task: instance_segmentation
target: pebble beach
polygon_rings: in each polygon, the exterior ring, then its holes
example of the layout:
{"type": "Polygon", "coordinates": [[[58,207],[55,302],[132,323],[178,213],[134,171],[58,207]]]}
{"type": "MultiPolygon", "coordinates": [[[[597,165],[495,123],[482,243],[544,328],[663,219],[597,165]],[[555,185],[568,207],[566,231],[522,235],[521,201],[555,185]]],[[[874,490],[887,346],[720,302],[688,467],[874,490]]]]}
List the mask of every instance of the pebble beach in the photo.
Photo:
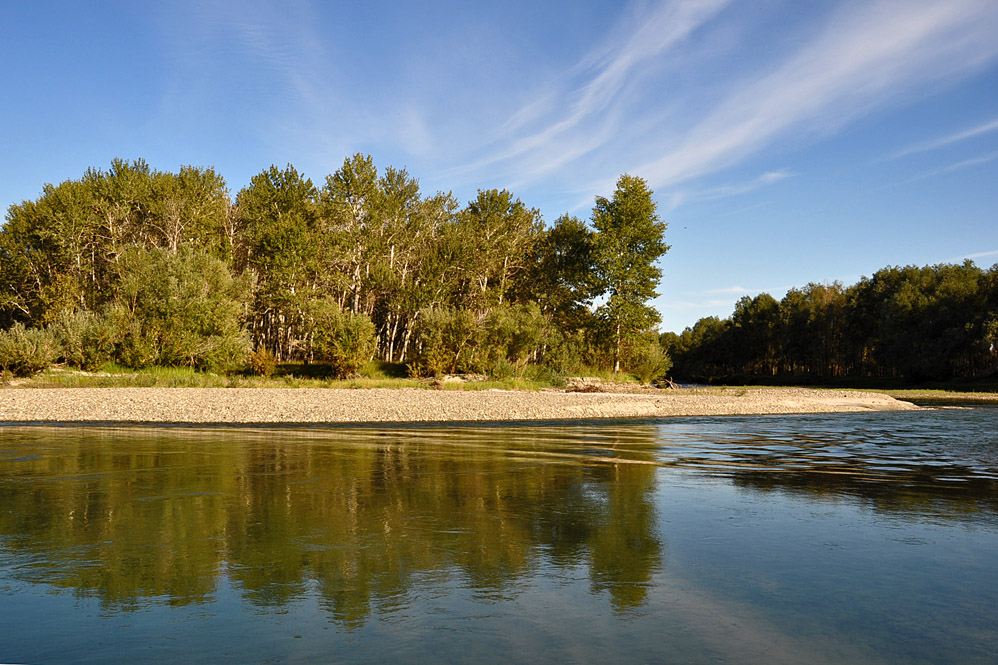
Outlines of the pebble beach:
{"type": "Polygon", "coordinates": [[[583,420],[693,416],[824,413],[911,410],[919,407],[883,394],[869,392],[796,388],[752,388],[657,390],[640,393],[591,393],[548,391],[535,392],[488,390],[265,388],[28,388],[0,390],[0,423],[52,423],[289,424],[396,423],[583,420]]]}

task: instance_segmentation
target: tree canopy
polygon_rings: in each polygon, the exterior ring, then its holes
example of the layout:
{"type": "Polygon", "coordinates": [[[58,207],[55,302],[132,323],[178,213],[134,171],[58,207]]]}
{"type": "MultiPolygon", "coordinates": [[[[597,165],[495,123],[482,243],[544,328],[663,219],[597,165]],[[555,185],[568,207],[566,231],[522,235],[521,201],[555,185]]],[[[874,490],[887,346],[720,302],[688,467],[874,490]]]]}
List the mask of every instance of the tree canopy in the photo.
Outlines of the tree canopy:
{"type": "Polygon", "coordinates": [[[236,356],[251,353],[280,362],[323,362],[346,374],[372,358],[408,365],[413,373],[442,371],[519,372],[534,364],[565,371],[582,363],[618,370],[649,366],[642,355],[657,354],[645,344],[658,316],[648,305],[661,274],[655,264],[666,248],[650,191],[642,179],[623,175],[612,199],[597,198],[591,226],[566,215],[547,227],[539,212],[505,189],[482,189],[463,208],[450,192],[422,193],[418,180],[401,168],[378,169],[370,155],[356,154],[317,185],[291,165],[267,167],[231,198],[225,182],[212,168],[184,167],[177,173],[156,171],[143,161],[115,160],[108,171],[89,169],[80,179],[46,186],[38,199],[10,206],[0,233],[0,331],[17,323],[52,330],[73,343],[62,359],[90,366],[108,356],[126,364],[162,363],[214,369],[234,366],[236,356]],[[226,338],[224,354],[195,352],[220,336],[226,338]],[[88,343],[106,351],[84,355],[88,343]]]}
{"type": "Polygon", "coordinates": [[[661,276],[657,261],[669,248],[664,242],[665,223],[659,219],[651,191],[643,179],[625,174],[619,178],[612,200],[597,196],[591,222],[595,230],[593,255],[596,271],[607,300],[596,312],[608,324],[613,342],[613,364],[615,373],[620,371],[621,357],[624,344],[642,331],[652,328],[659,320],[657,312],[647,304],[649,300],[658,295],[655,290],[661,276]]]}

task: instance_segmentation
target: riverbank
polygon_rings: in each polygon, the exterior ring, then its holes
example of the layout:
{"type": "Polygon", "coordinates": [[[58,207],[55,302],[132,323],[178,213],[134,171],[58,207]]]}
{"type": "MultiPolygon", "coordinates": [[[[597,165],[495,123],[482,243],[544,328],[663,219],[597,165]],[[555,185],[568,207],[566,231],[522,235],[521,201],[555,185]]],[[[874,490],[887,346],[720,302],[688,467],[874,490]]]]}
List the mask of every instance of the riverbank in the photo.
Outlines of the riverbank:
{"type": "Polygon", "coordinates": [[[998,392],[958,392],[945,390],[925,389],[891,389],[880,391],[897,399],[914,403],[923,406],[937,407],[948,406],[998,406],[998,392]]]}
{"type": "Polygon", "coordinates": [[[483,391],[391,389],[175,388],[114,388],[30,389],[0,390],[0,422],[252,424],[293,423],[312,424],[561,420],[695,416],[821,413],[910,410],[918,407],[881,393],[797,388],[710,388],[683,390],[656,390],[643,393],[591,393],[552,391],[530,392],[490,390],[483,391]]]}

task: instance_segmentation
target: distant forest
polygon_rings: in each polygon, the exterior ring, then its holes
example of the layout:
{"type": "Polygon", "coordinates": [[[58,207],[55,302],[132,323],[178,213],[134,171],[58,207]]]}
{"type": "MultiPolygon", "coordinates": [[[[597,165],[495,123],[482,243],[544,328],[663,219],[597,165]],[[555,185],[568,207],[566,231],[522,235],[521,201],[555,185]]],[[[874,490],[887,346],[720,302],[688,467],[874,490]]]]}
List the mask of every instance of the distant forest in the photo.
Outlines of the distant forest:
{"type": "Polygon", "coordinates": [[[984,271],[969,260],[960,265],[944,264],[928,267],[887,267],[847,288],[840,284],[810,284],[800,289],[791,289],[780,302],[766,292],[754,298],[742,297],[730,318],[704,317],[681,334],[664,333],[659,338],[674,362],[673,373],[683,379],[705,382],[785,381],[805,382],[864,377],[899,379],[911,382],[992,378],[998,375],[998,264],[984,271]]]}
{"type": "Polygon", "coordinates": [[[405,364],[414,377],[466,371],[506,377],[531,371],[574,372],[583,367],[632,372],[647,380],[664,374],[669,363],[657,339],[658,313],[648,305],[661,275],[655,263],[668,249],[651,191],[640,177],[621,175],[612,198],[597,197],[589,222],[565,215],[546,227],[539,213],[505,190],[483,190],[463,207],[450,193],[422,194],[418,181],[403,169],[377,169],[370,156],[351,156],[318,186],[291,166],[263,170],[231,199],[224,179],[211,168],[183,167],[176,173],[153,170],[143,161],[115,160],[108,171],[91,168],[80,179],[45,186],[39,198],[9,207],[0,234],[0,372],[26,376],[57,360],[89,370],[111,361],[127,367],[185,366],[212,371],[252,370],[267,374],[276,363],[325,363],[334,376],[349,376],[371,359],[405,364]]]}

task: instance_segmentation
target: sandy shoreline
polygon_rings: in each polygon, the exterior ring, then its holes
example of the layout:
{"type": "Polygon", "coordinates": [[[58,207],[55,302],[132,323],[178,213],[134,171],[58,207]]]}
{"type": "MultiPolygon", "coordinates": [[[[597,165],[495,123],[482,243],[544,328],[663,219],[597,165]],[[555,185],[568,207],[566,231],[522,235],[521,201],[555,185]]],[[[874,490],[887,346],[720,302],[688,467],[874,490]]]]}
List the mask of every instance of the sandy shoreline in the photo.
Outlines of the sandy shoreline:
{"type": "Polygon", "coordinates": [[[314,424],[563,420],[692,416],[826,413],[910,410],[918,407],[879,393],[797,388],[666,390],[643,393],[594,393],[391,389],[177,388],[74,388],[66,389],[0,389],[0,422],[253,424],[284,423],[314,424]]]}

